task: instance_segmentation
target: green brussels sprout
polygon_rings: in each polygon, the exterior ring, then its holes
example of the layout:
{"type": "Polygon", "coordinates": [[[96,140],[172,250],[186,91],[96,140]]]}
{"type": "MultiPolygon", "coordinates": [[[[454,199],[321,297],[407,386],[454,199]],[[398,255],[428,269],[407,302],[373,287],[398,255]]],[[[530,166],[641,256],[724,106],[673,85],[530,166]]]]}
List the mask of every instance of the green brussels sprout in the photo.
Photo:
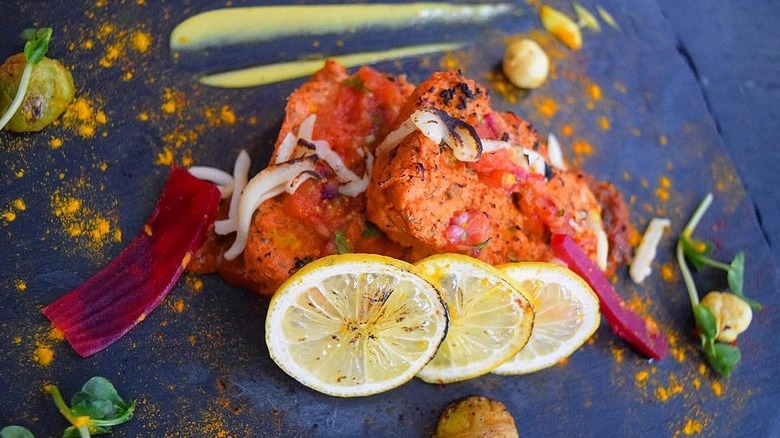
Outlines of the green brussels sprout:
{"type": "MultiPolygon", "coordinates": [[[[40,131],[59,117],[73,99],[75,94],[74,82],[71,74],[59,61],[44,57],[38,64],[33,67],[31,79],[22,104],[6,125],[6,129],[16,132],[23,132],[40,131]]],[[[26,62],[23,52],[10,57],[0,67],[0,114],[7,110],[16,95],[26,62]]]]}

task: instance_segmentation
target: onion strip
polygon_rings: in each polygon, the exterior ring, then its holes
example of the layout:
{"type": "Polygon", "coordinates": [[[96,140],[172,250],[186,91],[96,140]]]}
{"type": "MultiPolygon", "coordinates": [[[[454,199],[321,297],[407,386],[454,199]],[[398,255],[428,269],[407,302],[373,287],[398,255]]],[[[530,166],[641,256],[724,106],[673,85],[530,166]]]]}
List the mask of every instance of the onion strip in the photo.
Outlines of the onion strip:
{"type": "Polygon", "coordinates": [[[225,199],[231,196],[234,191],[234,178],[228,173],[216,168],[204,166],[193,166],[188,169],[190,174],[199,179],[216,184],[221,194],[221,199],[225,199]]]}
{"type": "Polygon", "coordinates": [[[241,150],[234,164],[234,171],[232,179],[234,180],[233,190],[227,219],[223,220],[215,221],[215,233],[221,235],[225,235],[236,231],[237,227],[237,222],[236,218],[238,211],[239,200],[248,180],[248,176],[251,165],[251,158],[245,150],[241,150]]]}
{"type": "Polygon", "coordinates": [[[315,171],[315,165],[318,159],[317,154],[301,158],[268,167],[256,175],[250,180],[241,194],[238,207],[236,239],[231,247],[224,254],[225,259],[232,260],[242,253],[246,246],[249,230],[254,212],[264,202],[285,191],[287,184],[303,172],[315,171]]]}

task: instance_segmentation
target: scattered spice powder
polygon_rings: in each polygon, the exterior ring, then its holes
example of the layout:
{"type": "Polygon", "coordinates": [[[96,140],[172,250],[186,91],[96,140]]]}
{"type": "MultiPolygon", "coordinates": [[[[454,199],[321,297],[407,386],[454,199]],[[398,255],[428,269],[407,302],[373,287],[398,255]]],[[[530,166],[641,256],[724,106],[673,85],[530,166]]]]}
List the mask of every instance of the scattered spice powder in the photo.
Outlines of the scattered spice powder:
{"type": "Polygon", "coordinates": [[[673,283],[677,281],[677,269],[673,262],[667,262],[662,264],[661,269],[661,277],[663,281],[673,283]]]}
{"type": "Polygon", "coordinates": [[[59,149],[63,144],[63,140],[59,138],[55,137],[51,137],[49,141],[49,146],[53,149],[59,149]]]}
{"type": "Polygon", "coordinates": [[[558,110],[558,105],[556,101],[552,98],[545,96],[540,96],[532,98],[532,103],[539,114],[546,118],[553,118],[558,110]]]}
{"type": "Polygon", "coordinates": [[[590,98],[596,101],[600,101],[602,97],[602,93],[601,89],[598,84],[592,83],[587,88],[587,92],[590,98]]]}
{"type": "Polygon", "coordinates": [[[599,120],[599,126],[602,130],[606,131],[610,129],[610,123],[609,119],[605,116],[601,116],[599,120]]]}
{"type": "MultiPolygon", "coordinates": [[[[108,217],[104,214],[85,205],[85,200],[72,193],[58,189],[51,195],[50,203],[53,216],[57,218],[66,234],[70,237],[78,239],[80,245],[74,245],[73,248],[85,248],[91,251],[97,252],[101,250],[105,244],[113,242],[120,242],[122,235],[115,218],[108,217]]],[[[91,189],[84,180],[80,179],[76,183],[77,187],[76,191],[91,189]]]]}
{"type": "Polygon", "coordinates": [[[682,432],[685,436],[691,436],[700,433],[703,429],[703,424],[701,421],[693,419],[686,419],[685,423],[683,427],[682,432]]]}
{"type": "Polygon", "coordinates": [[[584,140],[575,140],[572,144],[572,149],[575,154],[580,155],[592,155],[593,151],[592,145],[588,142],[584,140]]]}
{"type": "Polygon", "coordinates": [[[567,136],[565,137],[570,137],[573,135],[574,129],[572,125],[571,124],[567,124],[562,127],[561,131],[562,135],[567,136]]]}
{"type": "Polygon", "coordinates": [[[666,145],[668,142],[668,140],[666,136],[665,135],[661,135],[659,138],[659,143],[662,145],[666,145]]]}
{"type": "Polygon", "coordinates": [[[27,289],[27,285],[26,281],[19,279],[15,281],[15,286],[18,291],[23,292],[27,289]]]}
{"type": "Polygon", "coordinates": [[[644,388],[647,384],[649,377],[649,372],[646,370],[640,370],[642,371],[638,371],[635,375],[635,384],[637,388],[644,388]]]}
{"type": "Polygon", "coordinates": [[[173,304],[173,309],[178,313],[182,313],[185,309],[185,304],[183,300],[181,299],[177,299],[173,304]]]}
{"type": "Polygon", "coordinates": [[[53,362],[55,355],[54,351],[50,347],[38,344],[33,354],[33,360],[42,366],[49,366],[53,362]]]}
{"type": "Polygon", "coordinates": [[[719,397],[723,396],[723,392],[724,392],[722,384],[718,381],[717,380],[712,382],[710,386],[712,391],[715,396],[719,397]]]}
{"type": "MultiPolygon", "coordinates": [[[[75,133],[79,136],[86,139],[94,137],[99,127],[106,124],[108,119],[102,108],[102,100],[93,101],[85,97],[78,97],[68,106],[59,121],[55,121],[55,124],[60,124],[65,128],[75,133]]],[[[61,146],[61,139],[59,144],[50,142],[50,146],[55,149],[61,146]]]]}
{"type": "Polygon", "coordinates": [[[655,194],[659,200],[664,202],[669,200],[670,196],[669,190],[672,186],[671,181],[668,177],[662,176],[659,179],[658,186],[655,190],[655,194]]]}

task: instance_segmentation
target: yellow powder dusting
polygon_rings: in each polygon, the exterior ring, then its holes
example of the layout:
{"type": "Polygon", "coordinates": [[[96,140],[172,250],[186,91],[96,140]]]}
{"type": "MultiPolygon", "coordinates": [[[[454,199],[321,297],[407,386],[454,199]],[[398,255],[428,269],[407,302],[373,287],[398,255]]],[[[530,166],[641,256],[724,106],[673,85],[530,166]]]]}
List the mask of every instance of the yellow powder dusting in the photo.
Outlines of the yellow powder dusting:
{"type": "Polygon", "coordinates": [[[55,354],[53,350],[49,347],[44,345],[38,344],[36,348],[33,353],[33,360],[42,366],[49,366],[53,362],[55,354]]]}
{"type": "Polygon", "coordinates": [[[55,137],[51,137],[49,141],[49,145],[52,149],[56,149],[60,148],[63,144],[63,143],[62,139],[55,137]]]}
{"type": "Polygon", "coordinates": [[[203,283],[201,279],[197,277],[189,277],[186,279],[186,283],[192,292],[197,293],[201,291],[203,287],[203,283]]]}
{"type": "Polygon", "coordinates": [[[663,402],[667,402],[671,398],[682,393],[684,389],[682,385],[678,382],[676,377],[674,374],[670,374],[669,379],[669,384],[665,387],[661,386],[657,387],[654,394],[657,401],[663,402]]]}
{"type": "Polygon", "coordinates": [[[588,142],[584,140],[577,140],[572,143],[572,149],[575,154],[580,155],[592,155],[593,151],[592,145],[588,142]]]}
{"type": "Polygon", "coordinates": [[[574,129],[572,125],[568,124],[566,125],[564,125],[561,130],[562,135],[567,136],[565,137],[570,137],[573,135],[574,129]]]}
{"type": "Polygon", "coordinates": [[[635,383],[636,387],[641,388],[645,387],[649,378],[649,372],[645,370],[641,370],[635,374],[635,383]]]}
{"type": "Polygon", "coordinates": [[[162,152],[158,153],[157,158],[155,164],[167,166],[172,166],[174,163],[174,154],[172,150],[166,147],[164,147],[162,152]]]}
{"type": "Polygon", "coordinates": [[[587,87],[587,91],[590,98],[596,101],[597,101],[601,100],[602,94],[601,88],[596,84],[594,83],[592,84],[591,84],[587,87]]]}
{"type": "Polygon", "coordinates": [[[197,339],[195,335],[190,335],[188,338],[189,343],[194,346],[196,343],[197,339]]]}
{"type": "Polygon", "coordinates": [[[623,348],[613,347],[612,346],[611,351],[611,352],[616,363],[622,363],[624,359],[624,354],[625,352],[623,348]]]}
{"type": "MultiPolygon", "coordinates": [[[[106,124],[108,120],[107,116],[101,109],[96,106],[102,102],[94,102],[85,97],[78,97],[66,109],[60,120],[64,127],[74,132],[82,138],[93,138],[98,127],[106,124]]],[[[55,148],[54,144],[50,143],[51,147],[55,148]]]]}
{"type": "Polygon", "coordinates": [[[185,103],[184,94],[177,90],[170,88],[165,87],[163,97],[163,102],[160,107],[163,112],[167,114],[172,114],[182,109],[185,103]]]}
{"type": "Polygon", "coordinates": [[[174,311],[178,313],[182,313],[185,309],[185,304],[183,300],[179,299],[174,302],[173,307],[174,311]]]}
{"type": "Polygon", "coordinates": [[[585,106],[587,110],[593,111],[595,108],[595,104],[592,102],[587,102],[585,106]]]}
{"type": "Polygon", "coordinates": [[[107,68],[111,68],[120,57],[124,56],[125,46],[124,42],[116,42],[107,46],[103,57],[100,59],[99,63],[102,67],[107,68]]]}
{"type": "Polygon", "coordinates": [[[22,292],[26,290],[27,288],[27,283],[23,280],[20,279],[15,281],[15,285],[16,289],[22,292]]]}
{"type": "Polygon", "coordinates": [[[692,379],[692,385],[696,390],[700,389],[701,385],[701,380],[697,377],[692,379]]]}
{"type": "Polygon", "coordinates": [[[723,394],[723,388],[722,384],[718,381],[713,381],[710,386],[714,395],[718,396],[716,397],[721,397],[723,394]]]}
{"type": "Polygon", "coordinates": [[[451,52],[447,52],[442,58],[440,62],[441,68],[445,70],[455,70],[461,68],[458,60],[451,52]]]}
{"type": "Polygon", "coordinates": [[[670,197],[669,189],[671,188],[671,183],[670,179],[664,176],[660,176],[658,186],[655,190],[655,194],[659,200],[664,201],[668,201],[670,197]]]}
{"type": "Polygon", "coordinates": [[[234,125],[236,121],[236,116],[233,110],[227,105],[223,105],[219,110],[212,108],[206,108],[204,112],[205,113],[205,117],[209,126],[218,126],[224,124],[230,125],[234,125]]]}
{"type": "Polygon", "coordinates": [[[556,101],[549,97],[544,96],[540,96],[532,99],[532,103],[539,114],[546,118],[550,118],[554,117],[558,110],[558,106],[556,101]]]}
{"type": "Polygon", "coordinates": [[[668,140],[666,136],[665,135],[661,135],[659,138],[659,143],[662,145],[666,145],[668,142],[668,140]]]}
{"type": "Polygon", "coordinates": [[[685,423],[682,429],[682,433],[686,436],[691,436],[700,433],[703,429],[703,424],[701,421],[692,419],[686,419],[685,423]]]}
{"type": "Polygon", "coordinates": [[[677,282],[677,270],[674,264],[670,262],[668,262],[661,265],[661,276],[663,281],[668,282],[677,282]]]}
{"type": "Polygon", "coordinates": [[[599,120],[599,126],[602,130],[606,130],[605,131],[610,129],[610,122],[608,118],[604,116],[601,116],[599,120]]]}
{"type": "Polygon", "coordinates": [[[22,339],[20,336],[17,336],[13,338],[12,343],[15,345],[21,345],[22,339]]]}
{"type": "Polygon", "coordinates": [[[12,222],[16,220],[16,213],[12,211],[4,211],[0,216],[1,217],[7,222],[12,222]]]}
{"type": "MultiPolygon", "coordinates": [[[[71,237],[78,238],[80,244],[72,247],[79,248],[83,247],[92,251],[100,251],[106,243],[121,240],[121,233],[117,234],[118,226],[110,220],[104,214],[86,206],[84,200],[72,194],[57,189],[52,195],[50,199],[51,210],[54,217],[58,218],[64,231],[71,237]]],[[[88,188],[83,181],[78,181],[79,188],[88,188]]]]}
{"type": "Polygon", "coordinates": [[[131,40],[131,46],[136,52],[143,53],[147,52],[152,42],[152,37],[149,33],[141,31],[136,31],[132,33],[131,40]]]}

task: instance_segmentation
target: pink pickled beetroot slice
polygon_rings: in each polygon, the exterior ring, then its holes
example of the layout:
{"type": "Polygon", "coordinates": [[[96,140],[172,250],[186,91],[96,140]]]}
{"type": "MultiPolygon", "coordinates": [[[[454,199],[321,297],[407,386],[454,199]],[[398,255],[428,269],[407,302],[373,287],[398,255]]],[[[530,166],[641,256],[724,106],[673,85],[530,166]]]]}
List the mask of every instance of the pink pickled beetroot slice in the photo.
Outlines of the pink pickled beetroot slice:
{"type": "Polygon", "coordinates": [[[93,277],[58,300],[41,310],[64,335],[76,352],[84,358],[104,349],[119,339],[148,315],[161,302],[176,283],[193,252],[202,244],[209,226],[213,223],[221,194],[214,185],[197,179],[181,168],[173,168],[158,202],[143,231],[136,236],[128,247],[93,277]]]}
{"type": "Polygon", "coordinates": [[[591,287],[599,298],[602,313],[615,334],[623,338],[645,356],[656,359],[663,359],[669,351],[664,334],[654,325],[650,325],[641,317],[628,308],[609,281],[600,270],[568,235],[559,234],[552,237],[551,246],[555,255],[566,263],[570,269],[583,278],[591,287]]]}

